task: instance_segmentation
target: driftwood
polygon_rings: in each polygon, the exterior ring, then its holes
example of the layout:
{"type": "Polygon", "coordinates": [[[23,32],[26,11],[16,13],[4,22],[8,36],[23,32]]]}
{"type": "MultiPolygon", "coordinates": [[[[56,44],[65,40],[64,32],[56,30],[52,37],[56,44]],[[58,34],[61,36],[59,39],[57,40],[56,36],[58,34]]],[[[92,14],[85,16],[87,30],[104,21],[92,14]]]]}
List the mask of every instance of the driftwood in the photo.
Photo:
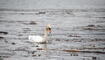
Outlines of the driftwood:
{"type": "Polygon", "coordinates": [[[96,53],[105,54],[105,52],[103,51],[92,51],[86,50],[88,51],[84,50],[80,50],[72,49],[64,50],[52,49],[45,49],[39,48],[36,50],[54,50],[58,51],[71,52],[75,52],[88,53],[96,53]]]}

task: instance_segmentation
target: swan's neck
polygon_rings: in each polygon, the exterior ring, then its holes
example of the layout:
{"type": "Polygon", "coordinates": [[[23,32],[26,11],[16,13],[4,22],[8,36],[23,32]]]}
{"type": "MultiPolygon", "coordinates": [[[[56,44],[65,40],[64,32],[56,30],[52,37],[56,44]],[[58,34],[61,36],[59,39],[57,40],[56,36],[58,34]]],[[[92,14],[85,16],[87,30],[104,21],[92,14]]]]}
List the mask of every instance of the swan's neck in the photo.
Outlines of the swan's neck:
{"type": "Polygon", "coordinates": [[[45,28],[44,33],[44,38],[47,38],[48,34],[47,30],[45,28]]]}

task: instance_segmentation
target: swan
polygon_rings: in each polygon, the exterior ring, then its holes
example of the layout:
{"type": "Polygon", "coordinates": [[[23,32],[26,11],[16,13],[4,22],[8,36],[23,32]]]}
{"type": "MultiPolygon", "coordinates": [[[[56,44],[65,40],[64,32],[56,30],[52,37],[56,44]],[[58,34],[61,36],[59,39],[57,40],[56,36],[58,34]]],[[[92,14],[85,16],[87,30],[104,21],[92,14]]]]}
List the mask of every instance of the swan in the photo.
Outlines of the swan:
{"type": "Polygon", "coordinates": [[[48,34],[49,33],[51,33],[51,25],[49,24],[47,24],[44,30],[44,36],[34,35],[29,35],[28,39],[29,37],[29,41],[40,43],[47,43],[48,41],[47,42],[48,34]]]}

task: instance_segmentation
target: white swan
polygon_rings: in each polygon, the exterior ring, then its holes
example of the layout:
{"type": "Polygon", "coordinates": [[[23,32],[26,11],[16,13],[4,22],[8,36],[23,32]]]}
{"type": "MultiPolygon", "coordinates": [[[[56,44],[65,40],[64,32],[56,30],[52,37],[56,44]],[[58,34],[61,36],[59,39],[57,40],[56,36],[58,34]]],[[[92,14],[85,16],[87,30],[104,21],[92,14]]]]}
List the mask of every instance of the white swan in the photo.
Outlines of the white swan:
{"type": "Polygon", "coordinates": [[[44,36],[35,35],[37,36],[33,35],[31,35],[27,38],[29,38],[29,41],[31,41],[39,43],[47,43],[48,32],[49,33],[51,33],[51,26],[52,25],[48,24],[45,29],[44,32],[44,36]]]}

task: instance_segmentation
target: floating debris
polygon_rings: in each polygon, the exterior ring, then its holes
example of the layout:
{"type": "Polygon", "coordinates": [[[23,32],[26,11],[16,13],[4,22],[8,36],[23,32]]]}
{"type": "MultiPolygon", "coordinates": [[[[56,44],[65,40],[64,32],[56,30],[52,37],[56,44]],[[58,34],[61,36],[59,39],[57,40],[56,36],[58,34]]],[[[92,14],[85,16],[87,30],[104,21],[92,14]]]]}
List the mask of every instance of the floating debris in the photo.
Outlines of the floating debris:
{"type": "Polygon", "coordinates": [[[39,47],[37,44],[36,47],[39,47]]]}
{"type": "Polygon", "coordinates": [[[105,39],[96,38],[90,41],[92,42],[95,41],[93,42],[99,41],[103,41],[104,43],[105,39]]]}
{"type": "Polygon", "coordinates": [[[100,49],[105,49],[105,46],[104,48],[98,47],[100,48],[94,48],[96,47],[92,48],[83,48],[86,49],[93,49],[95,50],[100,49]]]}
{"type": "Polygon", "coordinates": [[[34,21],[27,21],[25,22],[21,22],[22,24],[29,25],[34,25],[38,24],[34,21]]]}
{"type": "Polygon", "coordinates": [[[80,37],[82,36],[76,35],[70,35],[67,37],[80,37]]]}
{"type": "Polygon", "coordinates": [[[41,56],[41,54],[35,55],[37,54],[32,54],[33,58],[35,56],[41,56]]]}
{"type": "Polygon", "coordinates": [[[61,51],[70,52],[80,52],[80,50],[63,50],[61,51]]]}
{"type": "Polygon", "coordinates": [[[11,56],[0,56],[0,60],[3,60],[3,58],[9,58],[11,56]]]}
{"type": "Polygon", "coordinates": [[[67,42],[71,40],[67,39],[65,41],[67,42]]]}
{"type": "Polygon", "coordinates": [[[41,56],[41,54],[38,54],[38,56],[41,56]]]}
{"type": "Polygon", "coordinates": [[[33,54],[37,51],[32,51],[32,55],[33,54]]]}
{"type": "Polygon", "coordinates": [[[23,34],[18,34],[18,36],[23,36],[23,34]]]}
{"type": "Polygon", "coordinates": [[[31,31],[30,28],[23,28],[24,31],[31,31]]]}
{"type": "Polygon", "coordinates": [[[4,35],[8,34],[8,32],[0,31],[0,34],[6,34],[4,35]]]}
{"type": "Polygon", "coordinates": [[[89,25],[86,27],[95,27],[95,25],[89,25]]]}
{"type": "Polygon", "coordinates": [[[60,41],[61,40],[57,38],[56,41],[60,41]]]}
{"type": "Polygon", "coordinates": [[[96,53],[105,54],[105,52],[101,51],[89,51],[77,50],[62,50],[60,51],[71,52],[77,52],[88,53],[96,53]]]}
{"type": "Polygon", "coordinates": [[[96,57],[92,57],[92,60],[96,60],[97,58],[96,57]]]}
{"type": "Polygon", "coordinates": [[[78,54],[74,53],[69,54],[72,56],[78,56],[78,54]]]}
{"type": "Polygon", "coordinates": [[[11,57],[11,56],[15,55],[15,52],[4,51],[0,51],[0,57],[7,58],[11,57]]]}
{"type": "Polygon", "coordinates": [[[26,13],[21,13],[19,14],[24,15],[26,13]]]}
{"type": "Polygon", "coordinates": [[[32,25],[36,25],[37,23],[34,21],[32,21],[28,24],[32,25]]]}
{"type": "Polygon", "coordinates": [[[88,25],[82,28],[85,30],[95,30],[96,28],[96,26],[94,25],[88,25]]]}
{"type": "Polygon", "coordinates": [[[33,57],[36,56],[38,55],[32,54],[33,57]]]}
{"type": "Polygon", "coordinates": [[[37,50],[45,50],[42,48],[37,48],[37,50]]]}
{"type": "Polygon", "coordinates": [[[4,37],[0,36],[0,39],[4,39],[4,37]]]}
{"type": "Polygon", "coordinates": [[[96,53],[105,54],[105,52],[99,51],[81,51],[79,52],[88,53],[96,53]]]}
{"type": "Polygon", "coordinates": [[[10,44],[14,45],[17,43],[13,42],[10,44]]]}
{"type": "Polygon", "coordinates": [[[45,12],[41,12],[41,11],[37,13],[36,14],[36,15],[43,14],[47,13],[45,12]]]}

